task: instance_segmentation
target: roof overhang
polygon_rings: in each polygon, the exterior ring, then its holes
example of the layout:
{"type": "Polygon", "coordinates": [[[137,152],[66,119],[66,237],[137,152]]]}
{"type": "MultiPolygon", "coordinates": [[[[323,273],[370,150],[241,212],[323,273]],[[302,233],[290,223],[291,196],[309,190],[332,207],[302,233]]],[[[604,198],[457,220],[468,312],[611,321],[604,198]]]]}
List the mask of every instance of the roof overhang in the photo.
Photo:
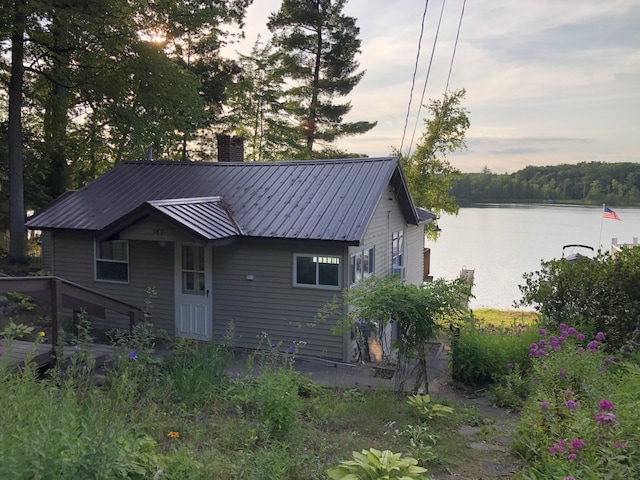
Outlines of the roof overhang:
{"type": "Polygon", "coordinates": [[[133,226],[147,218],[152,217],[168,223],[189,235],[210,246],[231,243],[237,236],[242,236],[243,232],[235,220],[229,208],[219,196],[209,197],[184,198],[147,201],[129,213],[118,219],[95,234],[97,240],[106,240],[133,226]]]}

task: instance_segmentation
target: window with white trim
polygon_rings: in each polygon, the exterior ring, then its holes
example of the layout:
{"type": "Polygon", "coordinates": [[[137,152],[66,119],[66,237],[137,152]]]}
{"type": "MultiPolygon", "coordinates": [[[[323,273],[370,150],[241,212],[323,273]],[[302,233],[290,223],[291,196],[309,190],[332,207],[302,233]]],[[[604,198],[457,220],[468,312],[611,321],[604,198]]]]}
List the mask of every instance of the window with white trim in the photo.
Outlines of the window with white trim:
{"type": "Polygon", "coordinates": [[[340,289],[341,265],[339,256],[298,254],[294,254],[294,276],[293,280],[294,286],[303,287],[334,289],[340,289]]]}
{"type": "Polygon", "coordinates": [[[95,280],[125,283],[129,283],[129,245],[127,240],[113,240],[115,241],[96,242],[95,247],[95,280]]]}
{"type": "Polygon", "coordinates": [[[392,249],[391,247],[392,255],[392,274],[400,275],[401,280],[405,278],[404,244],[404,231],[400,230],[392,234],[392,249]]]}
{"type": "Polygon", "coordinates": [[[350,284],[355,284],[361,279],[370,277],[374,272],[375,259],[374,258],[374,246],[366,249],[355,252],[350,257],[350,284]]]}

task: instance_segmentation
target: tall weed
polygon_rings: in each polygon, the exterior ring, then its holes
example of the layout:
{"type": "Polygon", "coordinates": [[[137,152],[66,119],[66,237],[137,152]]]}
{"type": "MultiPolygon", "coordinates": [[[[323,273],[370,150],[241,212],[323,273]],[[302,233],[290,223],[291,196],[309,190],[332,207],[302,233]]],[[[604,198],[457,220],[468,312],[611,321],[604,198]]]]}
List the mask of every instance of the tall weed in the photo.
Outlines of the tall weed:
{"type": "Polygon", "coordinates": [[[452,335],[451,342],[450,369],[455,380],[467,385],[480,385],[497,381],[506,374],[516,365],[526,368],[531,363],[528,357],[530,344],[537,339],[538,331],[534,326],[514,325],[509,328],[502,328],[491,326],[477,326],[471,322],[460,328],[459,334],[452,335]]]}

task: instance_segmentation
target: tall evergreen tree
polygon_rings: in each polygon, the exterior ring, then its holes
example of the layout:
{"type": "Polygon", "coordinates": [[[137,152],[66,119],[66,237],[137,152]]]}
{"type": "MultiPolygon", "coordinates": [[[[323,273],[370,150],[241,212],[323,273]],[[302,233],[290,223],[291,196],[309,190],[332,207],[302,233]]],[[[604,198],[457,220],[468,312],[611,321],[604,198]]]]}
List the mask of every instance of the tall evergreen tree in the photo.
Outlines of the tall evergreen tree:
{"type": "Polygon", "coordinates": [[[304,142],[304,159],[313,157],[316,142],[330,143],[339,137],[365,133],[375,126],[377,122],[344,122],[343,118],[351,109],[351,103],[335,104],[334,98],[348,95],[363,77],[364,72],[357,72],[359,65],[355,58],[360,51],[359,29],[354,18],[341,13],[347,0],[283,0],[280,10],[270,16],[268,26],[274,37],[274,43],[282,52],[288,76],[296,84],[288,92],[295,104],[292,113],[298,120],[304,142]]]}
{"type": "Polygon", "coordinates": [[[284,81],[285,70],[282,64],[282,55],[274,51],[272,43],[263,44],[258,38],[249,55],[241,55],[238,61],[241,72],[236,82],[229,86],[226,104],[228,112],[224,120],[227,130],[245,139],[245,158],[250,161],[270,161],[301,157],[302,148],[299,141],[298,130],[288,110],[284,88],[284,81]]]}

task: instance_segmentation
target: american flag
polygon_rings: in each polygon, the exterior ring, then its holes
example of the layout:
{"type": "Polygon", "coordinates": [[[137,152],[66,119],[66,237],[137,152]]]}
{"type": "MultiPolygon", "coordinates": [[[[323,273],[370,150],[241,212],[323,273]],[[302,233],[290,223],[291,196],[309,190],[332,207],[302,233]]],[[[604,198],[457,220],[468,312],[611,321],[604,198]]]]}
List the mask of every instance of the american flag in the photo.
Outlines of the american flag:
{"type": "Polygon", "coordinates": [[[608,218],[620,221],[622,220],[619,217],[613,210],[608,207],[604,206],[603,214],[603,218],[608,218]]]}

